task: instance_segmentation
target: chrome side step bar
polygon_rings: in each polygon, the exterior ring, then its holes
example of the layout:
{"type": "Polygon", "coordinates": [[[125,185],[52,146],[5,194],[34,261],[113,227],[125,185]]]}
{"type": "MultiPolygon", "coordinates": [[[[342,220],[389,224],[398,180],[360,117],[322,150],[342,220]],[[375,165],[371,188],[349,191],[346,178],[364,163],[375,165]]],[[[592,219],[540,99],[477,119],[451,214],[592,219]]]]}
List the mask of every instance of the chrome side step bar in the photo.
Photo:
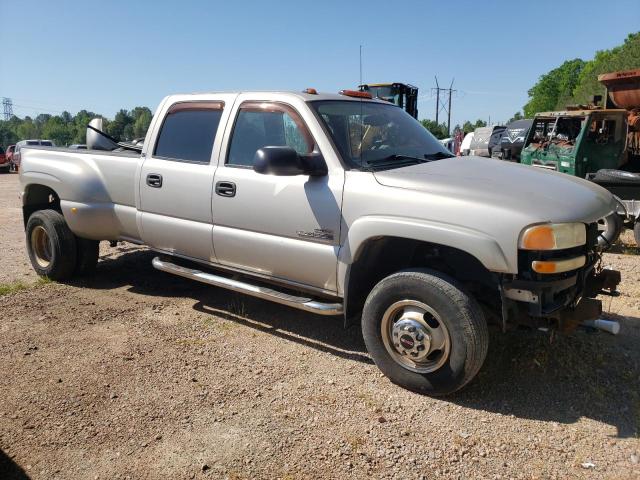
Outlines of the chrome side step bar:
{"type": "Polygon", "coordinates": [[[341,315],[343,312],[343,303],[322,303],[309,298],[294,296],[268,288],[247,283],[227,278],[210,273],[184,267],[175,264],[156,257],[152,260],[153,267],[159,270],[218,287],[249,295],[302,310],[322,315],[341,315]]]}

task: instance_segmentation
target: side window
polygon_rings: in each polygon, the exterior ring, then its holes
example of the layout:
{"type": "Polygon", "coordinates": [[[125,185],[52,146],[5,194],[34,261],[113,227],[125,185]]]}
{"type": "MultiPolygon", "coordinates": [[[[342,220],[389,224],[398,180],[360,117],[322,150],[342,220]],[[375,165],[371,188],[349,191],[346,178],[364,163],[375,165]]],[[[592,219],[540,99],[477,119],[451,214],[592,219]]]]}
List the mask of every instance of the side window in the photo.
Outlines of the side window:
{"type": "Polygon", "coordinates": [[[256,150],[266,146],[288,146],[293,148],[300,154],[312,153],[314,146],[313,139],[297,112],[287,105],[277,103],[247,102],[240,107],[234,127],[228,154],[227,164],[241,166],[252,166],[256,150]]]}
{"type": "Polygon", "coordinates": [[[208,164],[210,160],[214,141],[222,113],[223,104],[219,102],[184,102],[173,105],[169,110],[163,122],[155,147],[154,156],[168,159],[179,160],[208,164]]]}

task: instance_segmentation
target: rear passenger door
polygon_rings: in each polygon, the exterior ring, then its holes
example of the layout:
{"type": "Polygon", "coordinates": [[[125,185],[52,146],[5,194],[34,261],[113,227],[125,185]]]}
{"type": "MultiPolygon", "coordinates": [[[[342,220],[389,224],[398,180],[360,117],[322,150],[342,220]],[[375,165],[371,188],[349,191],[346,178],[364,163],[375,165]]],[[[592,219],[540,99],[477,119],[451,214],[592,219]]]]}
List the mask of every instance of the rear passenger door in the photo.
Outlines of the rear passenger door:
{"type": "Polygon", "coordinates": [[[162,107],[166,112],[160,126],[153,126],[154,133],[148,144],[141,170],[139,189],[140,193],[140,211],[139,217],[143,241],[155,249],[211,262],[216,261],[212,243],[212,222],[211,199],[213,181],[225,119],[225,102],[234,98],[221,98],[193,101],[179,101],[162,107]]]}

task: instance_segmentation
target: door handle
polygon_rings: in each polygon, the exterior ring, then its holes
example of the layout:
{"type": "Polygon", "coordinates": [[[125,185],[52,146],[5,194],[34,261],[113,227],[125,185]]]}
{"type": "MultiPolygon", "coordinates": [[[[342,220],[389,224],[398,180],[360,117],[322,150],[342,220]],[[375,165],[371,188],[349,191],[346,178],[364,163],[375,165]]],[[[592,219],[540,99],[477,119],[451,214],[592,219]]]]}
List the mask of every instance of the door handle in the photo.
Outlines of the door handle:
{"type": "Polygon", "coordinates": [[[219,195],[225,197],[234,197],[236,193],[236,187],[235,183],[231,182],[224,181],[216,182],[215,188],[215,192],[219,195]]]}
{"type": "Polygon", "coordinates": [[[148,174],[146,178],[146,184],[151,187],[156,188],[161,188],[162,186],[162,175],[158,174],[148,174]]]}

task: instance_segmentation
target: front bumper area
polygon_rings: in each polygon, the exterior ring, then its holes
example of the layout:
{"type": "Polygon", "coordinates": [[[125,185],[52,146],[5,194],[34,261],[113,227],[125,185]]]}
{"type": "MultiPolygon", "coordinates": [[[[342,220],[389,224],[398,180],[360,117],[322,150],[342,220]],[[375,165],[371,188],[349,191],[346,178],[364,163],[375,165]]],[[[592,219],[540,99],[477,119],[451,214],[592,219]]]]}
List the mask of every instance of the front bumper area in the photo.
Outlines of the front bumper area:
{"type": "Polygon", "coordinates": [[[620,272],[606,269],[598,271],[592,265],[566,278],[546,281],[540,280],[525,280],[515,279],[503,281],[501,288],[503,330],[506,330],[508,325],[527,325],[535,327],[554,327],[561,331],[570,331],[584,321],[598,318],[602,312],[602,303],[594,298],[603,292],[613,294],[621,280],[620,272]]]}

